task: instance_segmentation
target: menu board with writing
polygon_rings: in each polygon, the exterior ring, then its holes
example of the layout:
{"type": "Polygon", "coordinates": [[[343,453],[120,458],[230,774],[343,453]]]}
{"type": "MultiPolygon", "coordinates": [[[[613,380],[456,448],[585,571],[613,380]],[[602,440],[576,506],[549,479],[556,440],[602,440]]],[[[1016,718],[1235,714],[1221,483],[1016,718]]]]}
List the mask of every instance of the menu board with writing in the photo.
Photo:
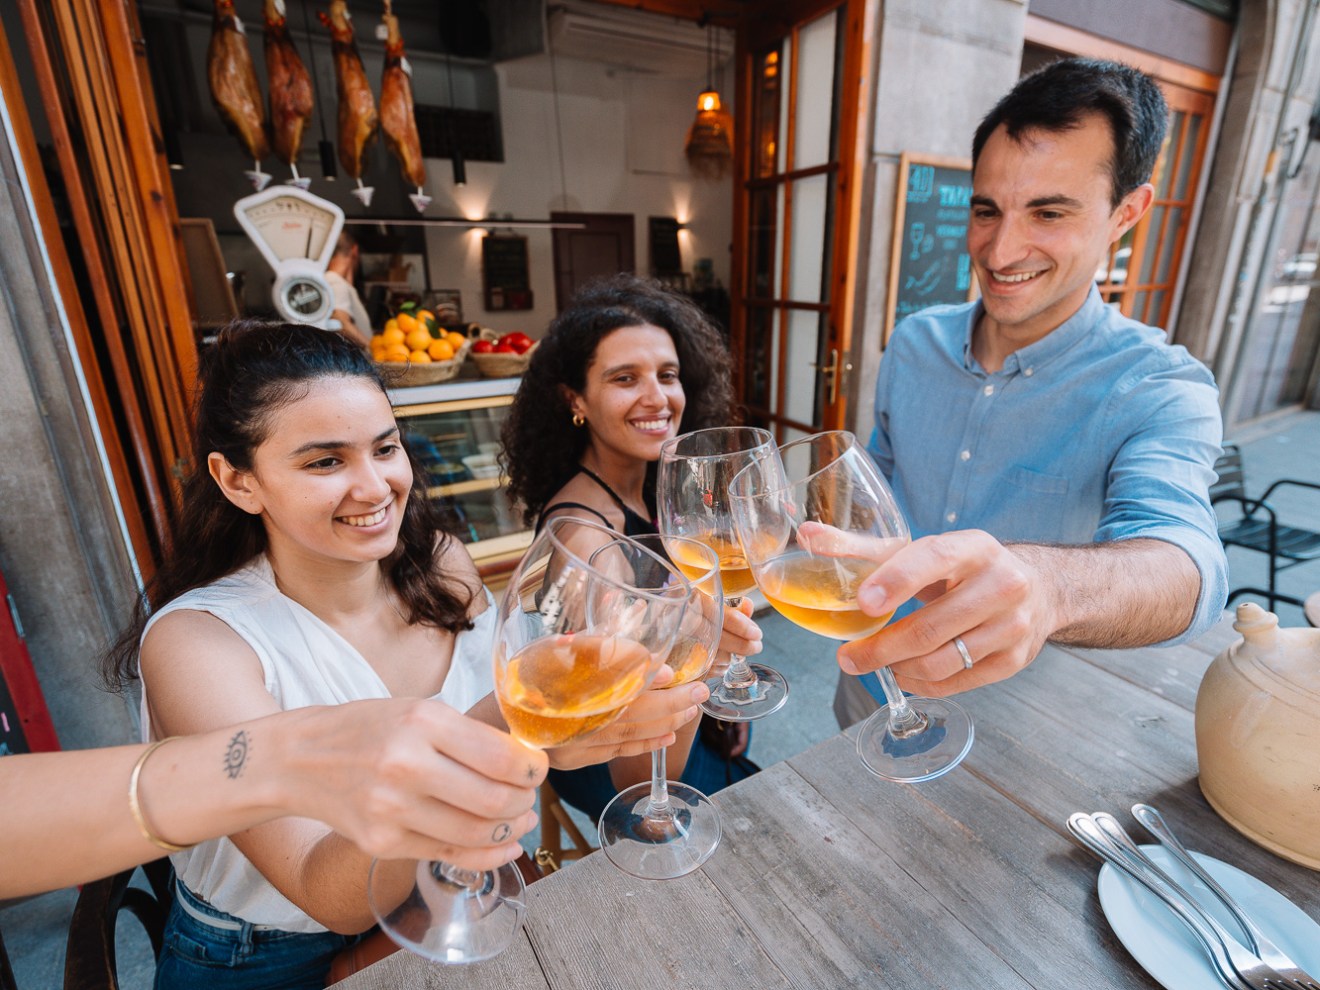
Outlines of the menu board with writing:
{"type": "Polygon", "coordinates": [[[896,321],[932,305],[966,302],[973,297],[973,279],[966,238],[972,188],[970,163],[963,160],[902,154],[893,238],[885,334],[886,343],[896,321]]]}

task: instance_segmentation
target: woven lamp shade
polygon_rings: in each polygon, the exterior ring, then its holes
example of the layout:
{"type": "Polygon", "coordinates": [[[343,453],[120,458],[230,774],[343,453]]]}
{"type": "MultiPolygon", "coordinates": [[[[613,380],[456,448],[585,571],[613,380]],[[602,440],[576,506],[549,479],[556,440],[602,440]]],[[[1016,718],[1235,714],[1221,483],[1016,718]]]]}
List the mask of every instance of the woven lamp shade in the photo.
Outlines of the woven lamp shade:
{"type": "Polygon", "coordinates": [[[697,114],[687,134],[685,152],[690,168],[694,173],[703,177],[715,179],[722,178],[728,169],[732,158],[733,121],[730,114],[722,108],[719,96],[714,90],[707,90],[699,95],[697,114]]]}

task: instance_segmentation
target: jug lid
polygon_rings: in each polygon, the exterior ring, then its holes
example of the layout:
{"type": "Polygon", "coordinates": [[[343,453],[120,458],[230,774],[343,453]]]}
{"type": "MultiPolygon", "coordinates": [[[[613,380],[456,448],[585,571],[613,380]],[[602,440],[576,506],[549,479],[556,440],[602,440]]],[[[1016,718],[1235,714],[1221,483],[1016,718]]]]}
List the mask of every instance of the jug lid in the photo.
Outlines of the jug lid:
{"type": "Polygon", "coordinates": [[[1233,648],[1239,658],[1251,657],[1256,664],[1284,684],[1320,698],[1320,629],[1302,628],[1280,628],[1278,617],[1252,602],[1238,604],[1234,627],[1243,637],[1243,642],[1233,648]]]}

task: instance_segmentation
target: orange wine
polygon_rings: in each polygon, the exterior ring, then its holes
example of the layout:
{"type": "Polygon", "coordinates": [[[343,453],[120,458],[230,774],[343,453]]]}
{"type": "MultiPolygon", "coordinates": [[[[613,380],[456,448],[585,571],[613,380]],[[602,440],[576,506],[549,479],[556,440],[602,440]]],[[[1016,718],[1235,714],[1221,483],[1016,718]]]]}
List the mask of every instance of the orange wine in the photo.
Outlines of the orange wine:
{"type": "MultiPolygon", "coordinates": [[[[727,597],[741,596],[756,587],[750,567],[738,542],[734,539],[715,534],[694,534],[685,534],[708,547],[717,555],[723,593],[727,597]]],[[[684,560],[682,545],[675,543],[672,548],[667,545],[673,563],[689,580],[698,581],[707,570],[704,561],[684,560]]]]}
{"type": "Polygon", "coordinates": [[[674,671],[674,678],[669,686],[674,687],[694,681],[706,673],[713,659],[713,653],[704,642],[695,637],[680,635],[676,640],[666,662],[674,671]]]}
{"type": "Polygon", "coordinates": [[[815,633],[839,640],[851,641],[870,635],[884,626],[893,612],[877,617],[869,616],[861,611],[856,599],[857,587],[875,570],[877,562],[863,558],[816,556],[803,551],[795,551],[771,559],[758,570],[759,588],[773,607],[792,622],[815,633]]]}
{"type": "Polygon", "coordinates": [[[645,689],[653,662],[651,654],[637,642],[620,638],[581,634],[550,637],[533,641],[517,652],[505,665],[498,665],[497,700],[512,735],[537,748],[553,748],[605,726],[645,689]]]}

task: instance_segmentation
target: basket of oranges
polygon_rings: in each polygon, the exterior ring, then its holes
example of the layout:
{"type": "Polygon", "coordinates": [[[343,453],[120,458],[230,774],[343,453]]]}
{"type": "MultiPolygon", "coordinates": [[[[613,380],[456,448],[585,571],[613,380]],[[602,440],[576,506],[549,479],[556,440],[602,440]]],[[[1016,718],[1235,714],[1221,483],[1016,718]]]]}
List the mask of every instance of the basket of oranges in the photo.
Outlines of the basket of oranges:
{"type": "Polygon", "coordinates": [[[458,374],[472,343],[467,336],[456,331],[446,331],[427,310],[406,307],[386,322],[381,332],[372,337],[370,344],[372,357],[382,368],[390,384],[396,386],[411,386],[437,384],[452,379],[458,374]]]}

